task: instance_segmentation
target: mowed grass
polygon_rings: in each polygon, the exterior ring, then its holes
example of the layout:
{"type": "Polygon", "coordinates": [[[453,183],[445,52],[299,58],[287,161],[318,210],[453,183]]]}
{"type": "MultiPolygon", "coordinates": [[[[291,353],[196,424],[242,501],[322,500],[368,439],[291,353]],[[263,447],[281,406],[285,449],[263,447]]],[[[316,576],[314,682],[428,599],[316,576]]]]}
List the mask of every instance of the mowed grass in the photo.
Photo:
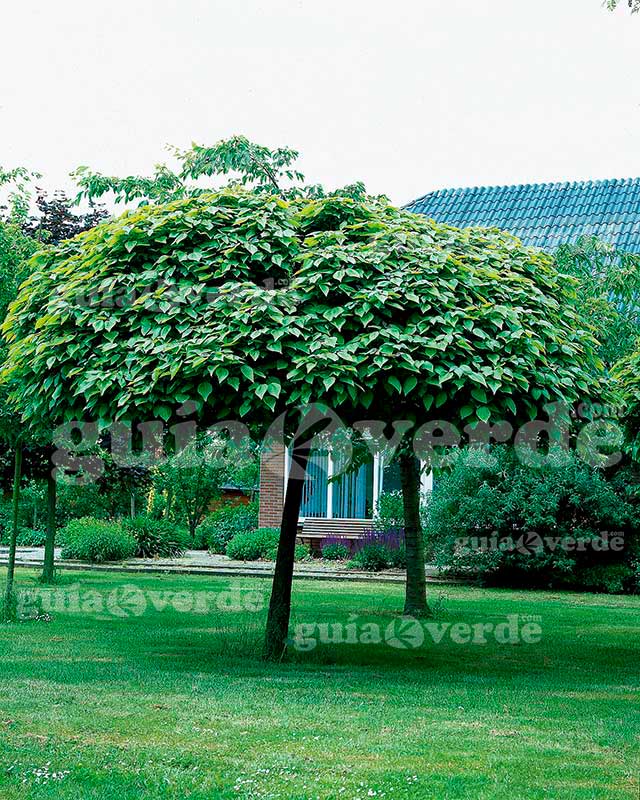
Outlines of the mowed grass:
{"type": "MultiPolygon", "coordinates": [[[[271,666],[259,660],[261,635],[269,586],[260,580],[151,575],[134,576],[65,572],[55,594],[43,605],[50,618],[0,626],[0,799],[52,798],[139,800],[143,798],[297,798],[410,798],[442,800],[457,798],[592,800],[640,797],[640,598],[492,590],[456,586],[439,588],[438,624],[502,622],[507,615],[534,615],[543,630],[538,644],[457,644],[446,635],[438,645],[428,636],[420,648],[398,649],[385,644],[321,644],[303,652],[292,648],[291,661],[271,666]]],[[[349,623],[360,631],[385,630],[401,609],[402,586],[302,581],[295,583],[294,624],[349,623]]],[[[20,587],[36,589],[35,574],[19,572],[20,587]]]]}

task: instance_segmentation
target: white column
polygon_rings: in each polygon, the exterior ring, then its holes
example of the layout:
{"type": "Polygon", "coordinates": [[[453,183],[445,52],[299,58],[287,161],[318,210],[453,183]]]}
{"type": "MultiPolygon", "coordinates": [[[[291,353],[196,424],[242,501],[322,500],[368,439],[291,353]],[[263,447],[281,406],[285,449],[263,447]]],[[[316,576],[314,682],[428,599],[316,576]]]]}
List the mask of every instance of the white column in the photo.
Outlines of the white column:
{"type": "Polygon", "coordinates": [[[382,468],[380,454],[376,453],[373,457],[373,504],[374,516],[377,512],[379,497],[382,490],[382,468]]]}
{"type": "Polygon", "coordinates": [[[421,493],[424,495],[432,491],[433,487],[433,473],[425,469],[425,464],[421,460],[420,465],[420,473],[421,493]]]}
{"type": "Polygon", "coordinates": [[[331,479],[334,473],[334,464],[331,451],[329,449],[327,463],[327,476],[328,480],[327,487],[327,519],[333,519],[333,491],[334,485],[331,479]]]}

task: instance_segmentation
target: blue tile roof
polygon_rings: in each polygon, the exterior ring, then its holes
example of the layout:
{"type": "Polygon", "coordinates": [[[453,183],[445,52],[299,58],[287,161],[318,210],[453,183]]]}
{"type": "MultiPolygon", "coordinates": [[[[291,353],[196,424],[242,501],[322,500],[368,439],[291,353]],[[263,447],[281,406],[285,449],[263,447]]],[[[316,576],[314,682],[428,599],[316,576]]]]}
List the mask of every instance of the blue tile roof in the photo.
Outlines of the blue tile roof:
{"type": "Polygon", "coordinates": [[[501,228],[519,237],[524,244],[552,251],[562,243],[575,241],[580,235],[595,235],[626,251],[640,253],[640,178],[566,183],[555,183],[439,190],[428,194],[409,204],[407,209],[458,227],[480,226],[501,228]]]}

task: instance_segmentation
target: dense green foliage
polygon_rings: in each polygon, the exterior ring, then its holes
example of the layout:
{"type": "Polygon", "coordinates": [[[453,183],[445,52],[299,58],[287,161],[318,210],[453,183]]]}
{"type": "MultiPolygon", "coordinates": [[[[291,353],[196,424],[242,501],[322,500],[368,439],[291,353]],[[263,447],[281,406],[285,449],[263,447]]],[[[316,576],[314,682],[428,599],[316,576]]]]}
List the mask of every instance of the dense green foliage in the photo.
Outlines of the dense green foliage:
{"type": "Polygon", "coordinates": [[[456,571],[476,574],[485,581],[519,585],[581,585],[583,571],[614,566],[618,573],[622,563],[627,564],[627,589],[633,589],[635,563],[640,553],[640,496],[631,476],[624,471],[609,478],[578,460],[574,455],[561,452],[551,454],[545,466],[534,468],[520,463],[509,448],[499,446],[491,451],[473,450],[462,452],[451,471],[438,481],[428,509],[427,542],[435,563],[456,571]],[[622,538],[612,547],[613,536],[622,538]],[[607,544],[602,548],[603,535],[607,544]]]}
{"type": "Polygon", "coordinates": [[[259,528],[254,531],[236,534],[227,544],[226,553],[231,559],[237,560],[250,561],[262,559],[274,560],[277,550],[279,538],[279,530],[275,528],[259,528]]]}
{"type": "MultiPolygon", "coordinates": [[[[25,279],[28,273],[27,261],[37,248],[37,244],[23,233],[18,225],[0,221],[0,320],[4,320],[6,315],[9,304],[15,300],[20,283],[25,279]]],[[[8,404],[8,387],[4,384],[0,389],[0,447],[4,453],[7,444],[15,440],[18,430],[17,421],[8,404]]],[[[7,354],[7,347],[5,341],[0,340],[0,362],[5,362],[7,354]]]]}
{"type": "MultiPolygon", "coordinates": [[[[236,534],[227,544],[226,553],[228,557],[234,560],[249,561],[262,560],[275,560],[277,552],[280,532],[278,528],[259,528],[255,530],[236,534]]],[[[295,551],[296,561],[308,556],[308,548],[302,545],[297,545],[295,551]]]]}
{"type": "Polygon", "coordinates": [[[373,527],[379,531],[387,531],[402,528],[404,523],[402,495],[400,491],[381,491],[375,510],[373,522],[373,527]]]}
{"type": "Polygon", "coordinates": [[[205,549],[217,554],[224,554],[228,543],[235,535],[257,529],[258,525],[258,501],[254,500],[248,504],[225,502],[209,514],[196,529],[196,546],[205,549]]]}
{"type": "Polygon", "coordinates": [[[169,500],[166,513],[188,527],[193,541],[197,527],[201,523],[212,503],[221,497],[221,487],[231,479],[237,468],[250,459],[245,448],[236,447],[232,443],[215,440],[210,437],[202,436],[184,446],[171,456],[157,469],[154,483],[157,490],[165,493],[169,500]]]}
{"type": "Polygon", "coordinates": [[[622,358],[627,356],[635,350],[638,342],[640,327],[640,255],[620,251],[610,244],[594,237],[584,236],[574,243],[562,245],[556,252],[555,257],[559,270],[573,276],[578,282],[577,302],[580,312],[591,321],[600,344],[599,353],[607,367],[611,368],[622,358]]]}
{"type": "Polygon", "coordinates": [[[119,561],[133,556],[136,551],[136,540],[133,534],[124,530],[121,524],[87,517],[70,521],[59,533],[59,542],[62,549],[61,554],[63,559],[75,559],[92,563],[100,563],[108,561],[119,561]]]}
{"type": "Polygon", "coordinates": [[[391,568],[406,568],[406,552],[404,546],[393,548],[383,543],[372,542],[368,542],[358,550],[350,561],[348,567],[372,572],[376,572],[391,568]]]}
{"type": "MultiPolygon", "coordinates": [[[[22,526],[18,528],[17,537],[17,547],[40,547],[44,546],[45,534],[43,530],[31,528],[26,526],[22,526]]],[[[10,529],[4,520],[0,520],[0,544],[5,545],[9,545],[10,533],[10,529]]]]}
{"type": "Polygon", "coordinates": [[[27,418],[92,416],[99,419],[170,419],[176,410],[170,404],[191,401],[196,412],[221,416],[251,413],[253,418],[296,403],[323,398],[336,407],[381,405],[416,408],[470,421],[532,416],[546,401],[582,399],[594,390],[594,375],[599,366],[583,322],[570,308],[573,289],[558,275],[549,257],[523,247],[510,235],[477,229],[460,231],[377,202],[338,198],[289,202],[235,189],[160,206],[142,208],[39,255],[5,328],[11,343],[8,375],[21,382],[20,405],[27,418]]]}
{"type": "Polygon", "coordinates": [[[165,558],[177,557],[182,555],[190,541],[188,531],[178,528],[170,523],[145,516],[136,516],[138,517],[123,520],[122,528],[134,537],[136,544],[135,556],[142,558],[160,557],[165,558]]]}
{"type": "Polygon", "coordinates": [[[350,555],[350,550],[347,545],[339,543],[330,543],[322,545],[321,554],[323,559],[328,561],[347,560],[350,555]]]}

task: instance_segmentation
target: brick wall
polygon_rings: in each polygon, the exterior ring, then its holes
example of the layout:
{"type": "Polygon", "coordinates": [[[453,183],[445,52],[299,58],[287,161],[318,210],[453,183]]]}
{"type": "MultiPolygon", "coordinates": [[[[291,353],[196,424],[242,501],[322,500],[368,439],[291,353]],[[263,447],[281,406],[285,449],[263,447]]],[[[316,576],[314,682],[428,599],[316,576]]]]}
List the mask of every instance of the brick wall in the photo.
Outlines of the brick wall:
{"type": "Polygon", "coordinates": [[[284,485],[285,449],[283,445],[274,445],[262,452],[260,466],[259,520],[259,527],[280,527],[284,500],[284,485]]]}

